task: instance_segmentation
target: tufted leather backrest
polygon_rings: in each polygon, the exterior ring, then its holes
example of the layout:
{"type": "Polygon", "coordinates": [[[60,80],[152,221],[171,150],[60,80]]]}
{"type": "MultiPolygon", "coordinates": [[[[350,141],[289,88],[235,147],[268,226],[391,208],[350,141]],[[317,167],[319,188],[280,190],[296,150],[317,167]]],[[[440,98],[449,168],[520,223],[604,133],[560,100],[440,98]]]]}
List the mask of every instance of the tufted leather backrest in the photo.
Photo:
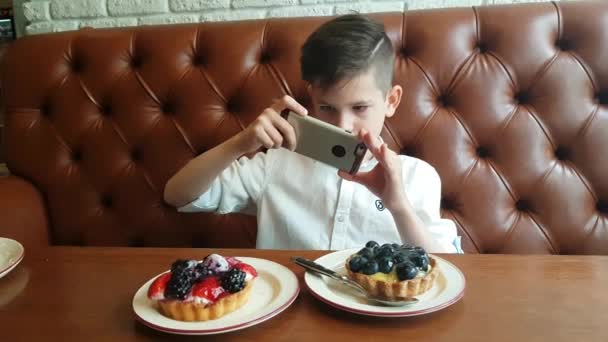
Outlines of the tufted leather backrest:
{"type": "MultiPolygon", "coordinates": [[[[162,191],[167,179],[189,160],[240,131],[276,98],[287,92],[305,104],[309,103],[299,71],[299,48],[308,35],[327,18],[296,18],[253,21],[80,31],[29,37],[18,41],[7,56],[2,75],[7,114],[6,123],[7,162],[12,172],[33,182],[46,197],[55,244],[158,246],[254,246],[255,219],[239,215],[180,214],[162,202],[162,191]]],[[[383,21],[397,51],[395,82],[404,85],[405,95],[396,115],[387,122],[382,136],[392,149],[429,161],[438,170],[443,182],[442,214],[457,223],[466,252],[492,253],[608,253],[608,180],[603,178],[608,172],[608,45],[608,2],[568,2],[417,11],[373,15],[383,21]]]]}

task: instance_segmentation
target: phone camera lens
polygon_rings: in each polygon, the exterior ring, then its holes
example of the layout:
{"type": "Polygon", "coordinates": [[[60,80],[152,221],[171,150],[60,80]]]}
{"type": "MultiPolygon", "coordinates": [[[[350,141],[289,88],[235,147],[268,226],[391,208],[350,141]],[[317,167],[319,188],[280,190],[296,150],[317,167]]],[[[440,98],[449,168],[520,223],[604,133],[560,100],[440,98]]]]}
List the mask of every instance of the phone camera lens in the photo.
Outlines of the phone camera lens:
{"type": "Polygon", "coordinates": [[[339,145],[336,145],[332,147],[332,151],[333,155],[339,158],[341,158],[345,156],[346,152],[345,148],[343,146],[339,145]]]}

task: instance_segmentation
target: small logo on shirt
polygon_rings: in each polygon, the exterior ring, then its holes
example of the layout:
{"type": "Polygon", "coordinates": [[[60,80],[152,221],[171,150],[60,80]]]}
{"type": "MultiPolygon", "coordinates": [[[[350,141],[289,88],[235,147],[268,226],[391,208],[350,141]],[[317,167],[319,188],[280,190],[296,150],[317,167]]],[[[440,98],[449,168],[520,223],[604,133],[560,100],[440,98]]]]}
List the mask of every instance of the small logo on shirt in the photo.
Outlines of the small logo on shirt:
{"type": "Polygon", "coordinates": [[[380,200],[376,200],[375,203],[375,205],[378,210],[378,211],[382,211],[386,208],[385,207],[382,201],[380,200]]]}

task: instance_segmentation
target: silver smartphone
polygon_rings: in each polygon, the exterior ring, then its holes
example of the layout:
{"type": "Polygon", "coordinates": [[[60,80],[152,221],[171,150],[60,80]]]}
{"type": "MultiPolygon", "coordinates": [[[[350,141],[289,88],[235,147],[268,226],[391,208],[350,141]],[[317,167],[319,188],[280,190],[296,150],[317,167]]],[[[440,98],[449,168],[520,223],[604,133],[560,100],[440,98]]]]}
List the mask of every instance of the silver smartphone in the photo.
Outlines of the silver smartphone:
{"type": "Polygon", "coordinates": [[[367,147],[353,134],[336,126],[330,124],[310,116],[303,116],[292,112],[287,113],[287,120],[294,127],[297,142],[295,152],[299,153],[351,174],[356,174],[367,151],[367,147]]]}

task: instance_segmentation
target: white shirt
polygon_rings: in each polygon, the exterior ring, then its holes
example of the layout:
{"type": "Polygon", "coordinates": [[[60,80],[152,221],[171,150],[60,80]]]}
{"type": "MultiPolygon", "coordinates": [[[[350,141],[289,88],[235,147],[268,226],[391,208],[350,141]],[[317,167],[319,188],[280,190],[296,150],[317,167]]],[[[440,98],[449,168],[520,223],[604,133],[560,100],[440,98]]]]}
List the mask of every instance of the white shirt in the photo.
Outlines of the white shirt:
{"type": "MultiPolygon", "coordinates": [[[[340,178],[335,168],[282,148],[258,153],[251,158],[243,157],[233,163],[216,178],[209,189],[196,200],[178,209],[182,212],[213,211],[220,213],[241,212],[257,216],[258,227],[256,247],[262,249],[295,249],[336,250],[361,247],[370,239],[381,243],[403,243],[402,235],[389,210],[385,209],[380,199],[363,186],[340,178]]],[[[419,159],[400,155],[403,167],[403,182],[407,196],[418,216],[438,242],[453,252],[462,253],[456,227],[452,221],[440,217],[441,184],[439,176],[431,165],[419,159]]],[[[378,162],[374,158],[361,166],[361,171],[371,170],[378,162]]]]}

